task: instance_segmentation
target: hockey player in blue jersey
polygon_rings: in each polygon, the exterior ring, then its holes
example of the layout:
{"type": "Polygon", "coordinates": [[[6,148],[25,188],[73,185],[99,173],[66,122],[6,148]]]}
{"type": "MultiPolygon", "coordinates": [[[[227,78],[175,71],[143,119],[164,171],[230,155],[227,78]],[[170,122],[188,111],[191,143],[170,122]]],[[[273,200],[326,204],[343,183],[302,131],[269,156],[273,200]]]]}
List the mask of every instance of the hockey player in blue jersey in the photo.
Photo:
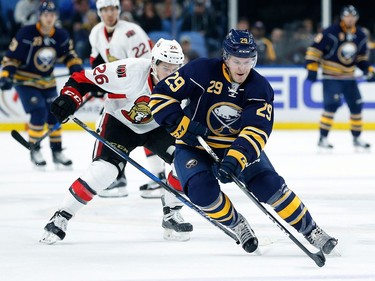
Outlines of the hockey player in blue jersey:
{"type": "Polygon", "coordinates": [[[186,194],[192,202],[201,207],[207,215],[233,230],[238,237],[245,251],[252,252],[257,249],[258,241],[254,232],[246,220],[236,209],[228,197],[220,188],[218,180],[222,183],[232,182],[231,174],[238,177],[244,182],[249,190],[262,202],[269,204],[279,216],[301,233],[311,244],[329,254],[337,244],[337,239],[330,236],[317,225],[301,200],[286,184],[284,180],[275,170],[263,150],[272,131],[274,115],[273,106],[274,92],[267,80],[254,69],[257,59],[256,45],[251,34],[247,31],[236,30],[232,29],[223,42],[223,58],[203,58],[192,61],[156,85],[153,91],[150,103],[154,119],[163,126],[176,138],[175,165],[177,173],[186,194]],[[199,146],[197,136],[202,136],[222,160],[220,164],[215,164],[210,155],[199,146]],[[182,100],[187,100],[186,106],[182,109],[181,104],[182,100]]]}
{"type": "MultiPolygon", "coordinates": [[[[54,25],[57,19],[56,6],[52,1],[46,1],[41,3],[39,10],[39,20],[36,24],[27,26],[21,28],[13,39],[2,61],[2,71],[0,77],[0,88],[4,90],[12,88],[14,80],[18,85],[15,86],[25,111],[30,114],[30,120],[28,126],[29,141],[34,144],[44,133],[44,126],[47,122],[49,128],[51,128],[57,123],[57,119],[50,113],[50,105],[57,96],[56,81],[53,77],[54,65],[58,60],[66,65],[71,73],[82,70],[82,61],[77,57],[68,34],[65,30],[55,27],[54,25]]],[[[70,166],[73,162],[62,153],[61,132],[61,127],[50,134],[50,145],[52,152],[54,163],[70,166]]],[[[46,162],[43,157],[39,146],[31,151],[31,159],[32,163],[38,166],[45,166],[46,162]]]]}
{"type": "Polygon", "coordinates": [[[316,36],[312,45],[307,49],[306,56],[306,68],[308,71],[307,79],[314,83],[317,79],[317,70],[321,65],[323,76],[322,82],[323,86],[323,105],[324,109],[320,119],[320,135],[318,146],[327,149],[332,149],[333,145],[329,143],[327,138],[332,126],[334,122],[334,115],[341,105],[344,97],[350,111],[350,127],[353,138],[353,144],[355,148],[366,149],[370,148],[370,144],[362,140],[360,136],[363,128],[362,113],[363,104],[361,95],[357,85],[356,77],[354,76],[356,67],[361,69],[368,82],[375,82],[374,67],[369,63],[368,58],[367,40],[366,36],[359,26],[355,26],[360,16],[357,10],[353,5],[343,6],[340,16],[340,22],[332,25],[316,36]]]}

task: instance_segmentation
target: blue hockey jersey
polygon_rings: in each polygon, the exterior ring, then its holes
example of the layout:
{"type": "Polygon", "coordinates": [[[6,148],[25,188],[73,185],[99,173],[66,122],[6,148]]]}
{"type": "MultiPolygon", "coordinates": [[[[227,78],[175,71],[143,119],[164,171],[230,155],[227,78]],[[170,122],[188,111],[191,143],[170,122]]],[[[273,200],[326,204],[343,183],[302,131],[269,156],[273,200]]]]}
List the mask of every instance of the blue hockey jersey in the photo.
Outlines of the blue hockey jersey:
{"type": "Polygon", "coordinates": [[[335,24],[329,27],[315,37],[314,42],[307,50],[306,55],[306,67],[308,70],[317,71],[320,63],[324,75],[328,76],[343,77],[353,77],[354,75],[355,67],[357,66],[366,74],[373,69],[368,61],[367,40],[366,36],[359,26],[354,27],[349,30],[346,28],[343,22],[339,24],[335,24]]]}
{"type": "MultiPolygon", "coordinates": [[[[222,157],[226,148],[239,146],[246,151],[247,163],[251,163],[258,158],[266,143],[272,130],[274,116],[273,107],[274,92],[267,80],[253,68],[246,80],[241,84],[235,83],[231,80],[223,60],[214,58],[213,59],[202,58],[192,61],[156,85],[152,93],[150,105],[154,119],[161,125],[170,125],[175,123],[177,119],[185,115],[192,120],[199,122],[209,128],[211,134],[206,142],[222,157]],[[185,107],[181,107],[182,101],[185,107]]],[[[182,141],[177,140],[176,144],[183,144],[182,141]]]]}
{"type": "Polygon", "coordinates": [[[50,79],[53,72],[55,63],[58,61],[64,63],[69,68],[70,73],[82,70],[82,60],[78,58],[73,48],[73,44],[65,30],[55,27],[48,36],[43,36],[40,30],[40,22],[36,23],[38,24],[26,26],[20,29],[16,35],[12,40],[8,49],[2,61],[2,72],[7,72],[7,76],[13,77],[17,82],[21,82],[25,85],[31,86],[43,89],[54,87],[56,83],[55,79],[50,79]]]}

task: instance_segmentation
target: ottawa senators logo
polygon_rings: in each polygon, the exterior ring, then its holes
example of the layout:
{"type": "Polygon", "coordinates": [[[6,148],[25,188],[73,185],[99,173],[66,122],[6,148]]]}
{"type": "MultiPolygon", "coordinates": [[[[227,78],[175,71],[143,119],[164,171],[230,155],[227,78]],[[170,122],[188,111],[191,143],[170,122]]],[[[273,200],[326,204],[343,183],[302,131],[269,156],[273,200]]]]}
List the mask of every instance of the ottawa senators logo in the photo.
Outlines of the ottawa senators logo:
{"type": "Polygon", "coordinates": [[[126,65],[119,65],[116,70],[117,76],[119,78],[127,77],[126,76],[126,65]]]}
{"type": "Polygon", "coordinates": [[[141,96],[134,102],[134,106],[132,107],[130,111],[122,110],[121,111],[121,112],[126,119],[135,124],[144,124],[148,123],[153,120],[153,118],[151,114],[151,111],[148,105],[150,100],[150,96],[141,96]]]}

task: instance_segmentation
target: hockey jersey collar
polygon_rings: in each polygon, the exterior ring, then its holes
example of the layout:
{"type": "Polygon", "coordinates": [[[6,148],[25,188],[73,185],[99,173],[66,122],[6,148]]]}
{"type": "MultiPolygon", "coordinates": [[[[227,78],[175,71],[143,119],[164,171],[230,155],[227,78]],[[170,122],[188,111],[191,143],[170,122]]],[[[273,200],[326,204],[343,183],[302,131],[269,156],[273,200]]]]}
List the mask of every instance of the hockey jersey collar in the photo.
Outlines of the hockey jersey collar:
{"type": "Polygon", "coordinates": [[[222,69],[223,75],[227,81],[231,83],[233,82],[230,76],[229,71],[227,67],[223,61],[222,65],[222,69]]]}
{"type": "Polygon", "coordinates": [[[352,28],[348,29],[343,21],[341,21],[340,23],[341,29],[342,27],[343,32],[348,33],[348,32],[354,34],[356,33],[356,28],[354,25],[352,28]]]}
{"type": "Polygon", "coordinates": [[[45,33],[44,35],[41,29],[41,23],[39,22],[36,23],[36,28],[41,35],[43,36],[47,36],[51,37],[55,34],[55,30],[56,31],[54,27],[52,27],[51,32],[50,30],[49,34],[46,35],[45,33]]]}

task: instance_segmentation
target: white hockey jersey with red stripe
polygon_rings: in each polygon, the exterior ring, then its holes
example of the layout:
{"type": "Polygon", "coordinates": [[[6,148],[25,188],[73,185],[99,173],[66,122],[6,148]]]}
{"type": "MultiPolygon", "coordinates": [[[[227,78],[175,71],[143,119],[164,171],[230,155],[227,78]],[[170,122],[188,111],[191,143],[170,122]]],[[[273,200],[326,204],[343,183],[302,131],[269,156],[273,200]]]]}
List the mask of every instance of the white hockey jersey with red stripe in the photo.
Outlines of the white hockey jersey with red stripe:
{"type": "Polygon", "coordinates": [[[128,58],[110,63],[102,64],[91,70],[86,70],[80,73],[75,74],[71,77],[79,83],[91,83],[97,85],[104,91],[109,93],[105,101],[104,111],[117,119],[136,133],[142,134],[150,131],[160,126],[154,120],[151,114],[151,111],[148,105],[153,85],[150,74],[151,64],[151,59],[135,58],[128,58]]]}
{"type": "Polygon", "coordinates": [[[90,32],[89,40],[92,48],[90,60],[94,60],[99,54],[105,62],[110,62],[122,59],[134,57],[151,58],[151,49],[152,45],[151,41],[143,29],[138,25],[127,21],[119,20],[110,39],[103,22],[98,23],[90,32]]]}

